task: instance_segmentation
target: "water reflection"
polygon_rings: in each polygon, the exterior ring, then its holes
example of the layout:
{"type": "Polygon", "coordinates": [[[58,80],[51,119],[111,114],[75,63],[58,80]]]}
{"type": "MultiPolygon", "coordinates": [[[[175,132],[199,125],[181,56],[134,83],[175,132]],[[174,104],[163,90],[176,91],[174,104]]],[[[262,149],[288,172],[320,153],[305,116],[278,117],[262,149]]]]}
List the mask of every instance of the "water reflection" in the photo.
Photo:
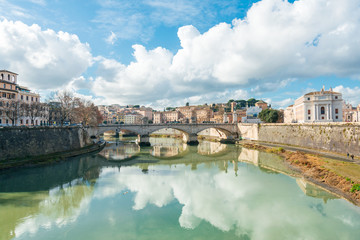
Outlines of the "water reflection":
{"type": "Polygon", "coordinates": [[[94,187],[95,182],[99,177],[101,169],[102,161],[93,157],[84,157],[79,159],[75,158],[54,165],[50,165],[39,167],[18,169],[4,172],[0,175],[0,227],[0,239],[10,239],[15,236],[20,237],[24,234],[34,234],[41,228],[50,228],[54,226],[60,227],[75,222],[82,213],[87,211],[94,187]]]}
{"type": "Polygon", "coordinates": [[[116,237],[122,239],[161,239],[165,238],[178,239],[190,238],[205,239],[295,239],[357,239],[360,225],[360,209],[345,201],[335,199],[332,195],[300,179],[294,179],[285,175],[268,173],[292,173],[278,156],[238,147],[233,145],[223,145],[208,143],[197,146],[183,146],[183,142],[155,140],[152,147],[141,150],[137,162],[132,165],[127,161],[106,161],[103,156],[128,156],[136,147],[131,144],[115,142],[97,156],[82,157],[52,165],[19,169],[0,174],[0,216],[9,216],[0,220],[0,239],[46,239],[56,236],[60,239],[79,239],[86,233],[87,239],[104,239],[116,237]],[[160,146],[164,159],[154,161],[156,146],[160,146]],[[176,160],[170,157],[184,154],[176,160]],[[176,151],[167,147],[178,147],[176,151]]]}
{"type": "Polygon", "coordinates": [[[106,159],[115,161],[119,161],[127,159],[130,159],[137,156],[140,151],[140,146],[134,142],[123,142],[117,141],[115,142],[108,142],[105,148],[99,154],[106,158],[106,159]]]}
{"type": "Polygon", "coordinates": [[[167,158],[176,156],[181,154],[187,151],[188,149],[188,145],[181,140],[183,139],[177,138],[163,138],[151,137],[150,139],[150,143],[152,147],[151,154],[153,156],[163,158],[161,157],[167,158]]]}
{"type": "Polygon", "coordinates": [[[226,150],[227,149],[227,145],[219,142],[207,141],[199,141],[198,149],[198,153],[202,155],[211,155],[220,153],[226,150]]]}

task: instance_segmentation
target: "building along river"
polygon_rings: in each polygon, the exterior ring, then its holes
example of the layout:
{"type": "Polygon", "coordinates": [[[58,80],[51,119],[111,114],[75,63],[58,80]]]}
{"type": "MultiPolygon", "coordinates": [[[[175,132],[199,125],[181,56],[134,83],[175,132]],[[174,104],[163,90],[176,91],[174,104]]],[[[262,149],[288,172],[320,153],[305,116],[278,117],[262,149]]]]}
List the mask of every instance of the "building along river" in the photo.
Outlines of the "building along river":
{"type": "Polygon", "coordinates": [[[167,138],[151,138],[151,147],[140,147],[133,141],[125,141],[114,138],[101,153],[77,157],[53,164],[7,170],[0,173],[0,239],[169,239],[345,239],[359,239],[360,219],[360,208],[296,177],[295,173],[288,169],[279,156],[215,142],[202,141],[198,146],[189,146],[183,143],[181,139],[167,138]]]}

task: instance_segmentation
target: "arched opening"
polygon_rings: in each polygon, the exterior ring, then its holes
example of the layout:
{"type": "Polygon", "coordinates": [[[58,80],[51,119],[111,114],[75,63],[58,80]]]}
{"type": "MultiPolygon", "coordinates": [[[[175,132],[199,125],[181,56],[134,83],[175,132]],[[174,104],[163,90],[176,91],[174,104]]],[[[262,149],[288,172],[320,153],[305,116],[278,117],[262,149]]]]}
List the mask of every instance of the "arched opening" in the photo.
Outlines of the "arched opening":
{"type": "Polygon", "coordinates": [[[228,139],[228,135],[229,137],[231,135],[229,131],[221,129],[215,128],[207,128],[197,133],[198,137],[198,139],[203,140],[216,141],[220,141],[223,139],[228,139]]]}
{"type": "Polygon", "coordinates": [[[164,141],[160,139],[163,139],[168,138],[175,139],[179,139],[184,142],[187,142],[189,138],[189,134],[181,130],[173,128],[161,128],[163,129],[159,129],[149,134],[150,139],[156,143],[156,141],[164,141]]]}
{"type": "Polygon", "coordinates": [[[321,107],[321,113],[322,115],[325,114],[325,107],[321,107]]]}

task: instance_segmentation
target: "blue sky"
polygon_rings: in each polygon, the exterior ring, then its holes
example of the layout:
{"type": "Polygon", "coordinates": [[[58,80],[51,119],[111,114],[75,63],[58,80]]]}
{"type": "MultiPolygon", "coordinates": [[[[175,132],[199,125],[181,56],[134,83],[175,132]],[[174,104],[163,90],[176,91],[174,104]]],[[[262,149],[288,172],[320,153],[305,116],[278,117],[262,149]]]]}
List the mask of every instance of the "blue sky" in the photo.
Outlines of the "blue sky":
{"type": "Polygon", "coordinates": [[[285,107],[306,92],[331,87],[343,93],[343,98],[355,105],[360,104],[360,90],[359,86],[360,72],[360,3],[355,0],[338,1],[334,0],[300,0],[296,1],[268,0],[257,1],[215,0],[210,1],[200,0],[77,0],[0,0],[0,57],[0,68],[18,72],[20,84],[26,85],[46,96],[52,91],[66,88],[86,96],[99,104],[109,104],[113,103],[146,105],[161,109],[165,106],[221,102],[231,99],[246,99],[251,97],[266,100],[276,107],[285,107]]]}

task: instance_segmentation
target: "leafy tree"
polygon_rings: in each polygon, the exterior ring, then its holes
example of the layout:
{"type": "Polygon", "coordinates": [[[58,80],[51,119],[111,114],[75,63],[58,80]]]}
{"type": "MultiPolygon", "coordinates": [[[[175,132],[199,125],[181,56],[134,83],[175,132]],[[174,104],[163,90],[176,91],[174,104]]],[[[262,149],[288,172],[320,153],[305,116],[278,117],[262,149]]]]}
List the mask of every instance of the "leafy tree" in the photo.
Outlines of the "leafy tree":
{"type": "Polygon", "coordinates": [[[140,108],[140,105],[134,105],[133,108],[140,108]]]}
{"type": "Polygon", "coordinates": [[[259,114],[259,118],[263,121],[267,123],[274,123],[278,121],[279,115],[279,111],[272,109],[264,109],[266,110],[262,110],[259,114]]]}
{"type": "Polygon", "coordinates": [[[187,101],[186,106],[189,106],[189,102],[188,103],[187,101]]]}
{"type": "Polygon", "coordinates": [[[255,98],[251,98],[247,100],[248,106],[250,107],[251,106],[255,106],[255,104],[258,100],[255,99],[255,98]]]}

